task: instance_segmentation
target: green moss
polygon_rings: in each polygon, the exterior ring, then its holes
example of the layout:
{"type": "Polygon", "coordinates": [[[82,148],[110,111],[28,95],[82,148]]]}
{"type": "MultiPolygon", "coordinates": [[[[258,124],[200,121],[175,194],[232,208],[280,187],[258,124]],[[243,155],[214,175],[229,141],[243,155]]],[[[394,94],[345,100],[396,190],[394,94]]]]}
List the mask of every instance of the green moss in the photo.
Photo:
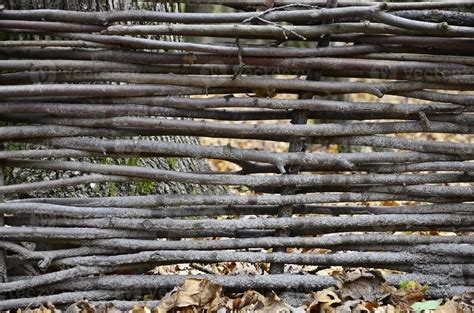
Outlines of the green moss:
{"type": "Polygon", "coordinates": [[[175,169],[177,164],[178,160],[176,157],[167,157],[166,160],[167,164],[169,165],[170,169],[175,169]]]}
{"type": "Polygon", "coordinates": [[[21,150],[21,148],[20,144],[16,143],[6,143],[5,146],[5,150],[8,151],[16,151],[21,150]]]}
{"type": "Polygon", "coordinates": [[[94,193],[99,194],[100,192],[100,184],[97,183],[93,185],[92,189],[94,193]]]}
{"type": "Polygon", "coordinates": [[[338,145],[338,152],[341,153],[350,153],[357,152],[357,147],[353,147],[349,145],[338,145]]]}
{"type": "Polygon", "coordinates": [[[191,194],[194,196],[199,195],[199,191],[197,187],[195,186],[193,186],[192,189],[191,194]]]}
{"type": "Polygon", "coordinates": [[[105,157],[101,157],[99,161],[101,164],[111,164],[111,158],[105,157]]]}
{"type": "Polygon", "coordinates": [[[251,193],[252,191],[253,190],[246,186],[240,186],[236,188],[238,189],[237,190],[241,193],[251,193]]]}
{"type": "Polygon", "coordinates": [[[119,188],[117,183],[115,182],[107,182],[106,185],[107,191],[109,195],[109,196],[113,197],[118,196],[119,192],[119,188]]]}
{"type": "Polygon", "coordinates": [[[9,39],[9,37],[8,33],[0,31],[0,41],[4,41],[9,39]]]}
{"type": "Polygon", "coordinates": [[[135,195],[148,195],[152,194],[156,187],[156,182],[152,181],[143,181],[139,182],[136,182],[133,187],[132,193],[135,195]]]}
{"type": "Polygon", "coordinates": [[[130,158],[126,160],[126,164],[129,166],[139,166],[140,164],[140,158],[130,158]]]}
{"type": "Polygon", "coordinates": [[[422,286],[416,281],[412,280],[408,281],[400,281],[399,284],[399,289],[403,290],[404,291],[408,291],[417,289],[420,287],[425,291],[429,288],[427,284],[426,284],[422,286]]]}
{"type": "Polygon", "coordinates": [[[13,168],[4,166],[6,167],[3,168],[5,180],[5,184],[7,185],[11,184],[11,180],[13,171],[13,168]]]}

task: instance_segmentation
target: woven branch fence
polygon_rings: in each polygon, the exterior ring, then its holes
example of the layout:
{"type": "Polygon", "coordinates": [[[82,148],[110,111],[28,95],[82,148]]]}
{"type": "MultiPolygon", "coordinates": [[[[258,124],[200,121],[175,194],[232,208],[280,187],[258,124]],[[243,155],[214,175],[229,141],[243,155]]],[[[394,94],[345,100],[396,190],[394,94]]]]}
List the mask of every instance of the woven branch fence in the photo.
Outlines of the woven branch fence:
{"type": "Polygon", "coordinates": [[[224,5],[235,9],[234,13],[173,13],[146,11],[83,12],[52,10],[0,10],[0,31],[7,35],[0,43],[0,137],[6,147],[0,154],[3,169],[0,190],[5,200],[0,206],[2,216],[0,268],[2,276],[0,310],[50,302],[66,305],[84,297],[94,303],[115,301],[119,308],[128,308],[148,294],[175,287],[187,277],[178,275],[142,275],[156,266],[189,263],[245,262],[270,264],[268,274],[252,276],[202,275],[230,290],[257,289],[308,291],[335,285],[333,277],[290,273],[288,265],[363,267],[403,271],[384,277],[391,283],[413,279],[429,285],[428,297],[450,296],[471,290],[474,282],[474,188],[474,147],[472,143],[474,127],[474,17],[472,1],[382,3],[353,1],[324,1],[190,0],[181,2],[224,5]],[[228,186],[228,194],[161,194],[100,197],[19,197],[23,193],[94,184],[177,182],[185,184],[228,186]],[[130,162],[124,165],[80,161],[85,159],[150,158],[225,160],[239,169],[234,171],[188,172],[139,166],[130,162]],[[150,140],[150,136],[176,135],[242,140],[262,146],[258,149],[225,145],[197,145],[150,140]],[[75,174],[68,177],[6,185],[3,181],[6,174],[14,175],[19,168],[75,174]],[[286,153],[266,148],[273,142],[288,142],[286,153]],[[330,145],[349,149],[340,153],[323,152],[330,145]],[[181,42],[159,40],[168,35],[184,36],[181,42]],[[452,236],[438,236],[442,231],[451,232],[452,236]]]}

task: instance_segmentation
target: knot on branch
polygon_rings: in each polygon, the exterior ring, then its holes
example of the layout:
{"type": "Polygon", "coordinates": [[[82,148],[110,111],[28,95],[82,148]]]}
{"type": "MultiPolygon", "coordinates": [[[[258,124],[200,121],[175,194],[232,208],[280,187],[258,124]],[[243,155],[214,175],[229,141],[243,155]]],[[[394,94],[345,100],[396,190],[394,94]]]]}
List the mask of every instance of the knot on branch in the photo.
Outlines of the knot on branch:
{"type": "Polygon", "coordinates": [[[449,31],[449,24],[446,22],[442,22],[438,24],[438,29],[444,32],[449,31]]]}

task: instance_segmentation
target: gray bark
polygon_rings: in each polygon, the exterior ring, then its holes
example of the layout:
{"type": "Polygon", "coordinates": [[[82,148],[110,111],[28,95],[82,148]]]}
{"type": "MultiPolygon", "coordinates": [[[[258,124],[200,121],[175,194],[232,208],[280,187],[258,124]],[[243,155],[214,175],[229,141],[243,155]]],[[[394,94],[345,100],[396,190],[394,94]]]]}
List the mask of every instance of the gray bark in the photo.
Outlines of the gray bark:
{"type": "MultiPolygon", "coordinates": [[[[58,188],[52,191],[44,191],[24,192],[15,196],[21,198],[44,197],[114,196],[156,194],[222,194],[226,192],[225,188],[218,186],[208,186],[170,182],[136,183],[108,182],[106,183],[86,184],[75,187],[58,188]]],[[[101,11],[135,9],[144,9],[158,11],[174,11],[178,8],[169,4],[158,3],[152,4],[134,0],[53,0],[45,1],[21,0],[23,1],[9,0],[5,2],[5,9],[17,10],[24,9],[55,9],[85,11],[101,11]]],[[[132,163],[139,166],[185,172],[207,172],[211,170],[206,159],[176,158],[100,158],[82,157],[84,158],[69,158],[65,160],[78,161],[85,161],[93,163],[128,164],[132,163]]],[[[6,185],[33,182],[80,176],[81,172],[74,171],[46,171],[42,169],[26,169],[14,168],[6,173],[6,185]]],[[[198,139],[194,137],[180,136],[152,136],[149,140],[199,145],[198,139]]],[[[43,146],[29,145],[7,145],[5,149],[41,149],[43,146]]],[[[177,38],[168,37],[167,40],[177,40],[177,38]]]]}

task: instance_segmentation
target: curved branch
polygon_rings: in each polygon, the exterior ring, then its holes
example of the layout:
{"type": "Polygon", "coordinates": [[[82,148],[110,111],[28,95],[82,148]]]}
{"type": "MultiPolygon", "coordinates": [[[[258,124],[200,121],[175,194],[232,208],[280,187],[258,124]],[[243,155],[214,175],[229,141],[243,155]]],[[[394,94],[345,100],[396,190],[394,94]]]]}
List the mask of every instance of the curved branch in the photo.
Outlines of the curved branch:
{"type": "MultiPolygon", "coordinates": [[[[81,162],[55,161],[27,160],[13,160],[4,161],[7,166],[26,168],[38,168],[52,170],[66,170],[99,173],[109,175],[114,175],[134,177],[148,180],[167,181],[173,181],[187,183],[218,185],[244,185],[253,187],[274,186],[340,186],[369,185],[415,185],[431,183],[470,182],[474,180],[474,177],[466,173],[426,174],[375,174],[343,175],[292,175],[270,176],[238,176],[230,174],[205,174],[180,172],[135,166],[110,165],[81,162]]],[[[10,187],[0,187],[0,192],[5,192],[10,187]]]]}
{"type": "MultiPolygon", "coordinates": [[[[439,227],[444,228],[448,227],[457,228],[474,226],[474,216],[451,216],[447,214],[434,214],[430,216],[425,214],[400,216],[393,214],[385,214],[387,215],[343,217],[335,217],[331,216],[322,218],[309,217],[299,218],[292,217],[272,218],[265,219],[261,218],[242,220],[198,220],[194,221],[170,219],[159,219],[119,218],[112,217],[108,218],[83,219],[52,217],[50,223],[59,227],[83,227],[138,230],[152,232],[171,232],[176,234],[197,231],[207,231],[211,234],[215,232],[216,236],[225,232],[236,233],[242,230],[265,230],[286,229],[295,231],[301,234],[311,234],[329,232],[376,230],[382,230],[389,231],[439,227]]],[[[6,217],[6,221],[13,225],[29,223],[18,219],[6,217]]]]}
{"type": "MultiPolygon", "coordinates": [[[[61,205],[46,203],[41,203],[33,202],[11,202],[0,205],[0,212],[17,216],[28,216],[41,224],[47,224],[47,220],[43,223],[43,219],[56,216],[80,218],[118,217],[125,218],[168,218],[200,216],[239,215],[276,215],[278,207],[273,205],[237,205],[221,206],[217,205],[211,206],[182,206],[171,209],[166,208],[159,210],[158,209],[105,207],[61,205]]],[[[468,203],[437,204],[404,206],[349,206],[343,205],[339,206],[309,205],[304,205],[294,206],[294,210],[295,214],[319,214],[334,215],[349,214],[353,215],[364,214],[372,214],[376,215],[387,214],[444,214],[468,215],[473,209],[473,205],[468,203]]]]}
{"type": "Polygon", "coordinates": [[[27,306],[38,306],[43,305],[49,303],[53,303],[57,305],[64,304],[70,304],[75,302],[80,299],[86,299],[92,301],[96,301],[118,299],[124,295],[125,291],[115,291],[109,290],[105,291],[99,290],[90,290],[92,291],[78,292],[69,292],[45,296],[41,296],[30,298],[20,298],[4,300],[0,301],[0,309],[15,309],[27,306]]]}

